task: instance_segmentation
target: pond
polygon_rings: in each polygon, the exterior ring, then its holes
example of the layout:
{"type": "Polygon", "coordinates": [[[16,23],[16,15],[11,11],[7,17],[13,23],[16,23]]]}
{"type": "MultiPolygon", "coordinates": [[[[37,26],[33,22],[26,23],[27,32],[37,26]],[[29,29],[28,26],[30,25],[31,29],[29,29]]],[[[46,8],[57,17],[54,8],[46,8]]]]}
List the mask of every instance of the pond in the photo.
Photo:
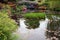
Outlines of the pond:
{"type": "MultiPolygon", "coordinates": [[[[16,34],[20,35],[19,36],[18,40],[60,40],[60,20],[58,20],[59,18],[55,20],[55,19],[51,21],[50,20],[46,18],[45,20],[32,20],[34,21],[30,20],[26,20],[23,18],[21,18],[20,21],[20,26],[17,31],[16,34]]],[[[55,18],[54,16],[53,18],[55,18]]]]}
{"type": "Polygon", "coordinates": [[[47,26],[49,20],[47,18],[44,20],[39,21],[39,27],[37,27],[33,29],[33,27],[30,29],[26,27],[29,27],[25,25],[25,21],[27,20],[21,19],[20,20],[20,27],[18,29],[17,34],[19,34],[21,38],[21,40],[46,40],[46,35],[45,34],[47,26]]]}

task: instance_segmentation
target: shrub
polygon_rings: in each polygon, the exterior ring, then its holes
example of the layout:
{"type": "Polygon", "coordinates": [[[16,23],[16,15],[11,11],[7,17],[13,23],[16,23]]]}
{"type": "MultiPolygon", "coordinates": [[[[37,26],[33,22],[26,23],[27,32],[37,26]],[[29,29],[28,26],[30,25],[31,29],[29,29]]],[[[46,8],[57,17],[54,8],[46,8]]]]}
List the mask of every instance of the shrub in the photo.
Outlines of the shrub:
{"type": "Polygon", "coordinates": [[[0,40],[10,40],[10,37],[12,33],[13,32],[17,29],[17,25],[14,20],[10,19],[8,15],[6,14],[4,14],[0,12],[0,40]]]}

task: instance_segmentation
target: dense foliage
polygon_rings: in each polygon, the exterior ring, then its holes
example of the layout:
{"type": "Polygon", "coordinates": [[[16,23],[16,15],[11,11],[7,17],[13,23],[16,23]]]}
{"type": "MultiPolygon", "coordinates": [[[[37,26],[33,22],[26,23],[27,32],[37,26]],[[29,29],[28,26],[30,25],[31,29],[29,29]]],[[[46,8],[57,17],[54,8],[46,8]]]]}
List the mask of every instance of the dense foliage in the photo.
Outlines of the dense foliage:
{"type": "Polygon", "coordinates": [[[53,9],[56,8],[54,9],[59,10],[60,8],[60,0],[46,0],[46,2],[52,10],[53,9]]]}
{"type": "Polygon", "coordinates": [[[11,11],[12,15],[17,14],[15,15],[20,15],[22,12],[22,8],[24,7],[17,5],[15,7],[11,8],[11,11]]]}
{"type": "Polygon", "coordinates": [[[8,15],[0,12],[0,40],[11,40],[11,37],[10,39],[12,32],[13,32],[17,29],[17,25],[14,20],[10,19],[8,15]]]}

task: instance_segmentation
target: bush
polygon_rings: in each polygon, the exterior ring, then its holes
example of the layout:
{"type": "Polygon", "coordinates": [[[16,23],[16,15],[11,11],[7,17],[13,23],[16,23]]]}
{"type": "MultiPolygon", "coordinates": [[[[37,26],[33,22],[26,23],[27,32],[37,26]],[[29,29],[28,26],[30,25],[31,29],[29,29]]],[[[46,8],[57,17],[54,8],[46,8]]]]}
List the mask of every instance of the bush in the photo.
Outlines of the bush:
{"type": "Polygon", "coordinates": [[[46,17],[45,13],[28,13],[23,16],[27,19],[45,19],[45,15],[46,17]]]}
{"type": "Polygon", "coordinates": [[[14,20],[10,19],[8,15],[6,14],[4,14],[0,12],[0,40],[10,40],[10,37],[12,33],[13,32],[17,29],[17,25],[14,20]]]}

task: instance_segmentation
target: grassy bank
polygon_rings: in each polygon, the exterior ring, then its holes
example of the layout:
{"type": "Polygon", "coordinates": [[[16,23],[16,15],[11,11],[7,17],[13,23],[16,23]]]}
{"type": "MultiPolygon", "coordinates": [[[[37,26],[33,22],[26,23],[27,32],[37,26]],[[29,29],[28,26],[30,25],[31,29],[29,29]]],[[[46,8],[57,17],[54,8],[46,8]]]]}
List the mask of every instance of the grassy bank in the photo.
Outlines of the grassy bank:
{"type": "Polygon", "coordinates": [[[45,19],[46,14],[44,13],[28,13],[23,16],[27,19],[45,19]]]}

